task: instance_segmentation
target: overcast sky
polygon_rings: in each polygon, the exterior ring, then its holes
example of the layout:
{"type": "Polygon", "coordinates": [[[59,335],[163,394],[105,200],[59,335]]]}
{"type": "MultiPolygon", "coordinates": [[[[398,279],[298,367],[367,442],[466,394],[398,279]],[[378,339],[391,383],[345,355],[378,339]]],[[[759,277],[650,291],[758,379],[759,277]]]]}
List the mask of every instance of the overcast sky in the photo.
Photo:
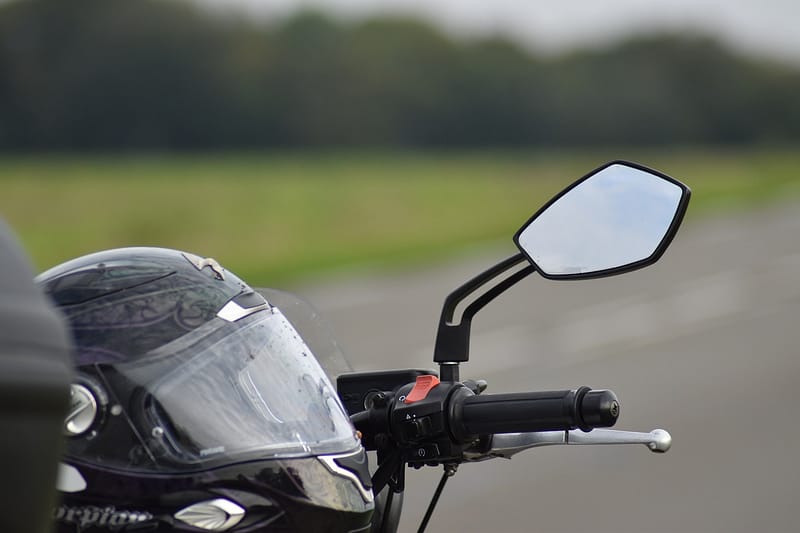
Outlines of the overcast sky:
{"type": "Polygon", "coordinates": [[[533,50],[544,52],[557,52],[581,46],[606,43],[630,34],[666,30],[685,32],[701,32],[717,36],[736,48],[760,55],[772,56],[800,64],[800,0],[550,0],[546,1],[524,0],[193,0],[220,9],[243,8],[251,14],[267,17],[283,16],[304,7],[314,7],[346,19],[358,19],[377,14],[396,13],[415,15],[433,22],[456,36],[477,36],[499,33],[509,36],[533,50]]]}

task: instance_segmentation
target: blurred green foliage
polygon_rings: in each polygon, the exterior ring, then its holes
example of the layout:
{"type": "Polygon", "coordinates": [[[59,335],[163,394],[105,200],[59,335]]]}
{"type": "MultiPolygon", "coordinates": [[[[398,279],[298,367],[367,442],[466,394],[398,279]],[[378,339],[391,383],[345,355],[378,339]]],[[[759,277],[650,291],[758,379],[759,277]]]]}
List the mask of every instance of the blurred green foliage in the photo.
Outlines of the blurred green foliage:
{"type": "Polygon", "coordinates": [[[501,242],[512,252],[511,234],[550,197],[598,165],[620,157],[642,162],[683,180],[694,189],[688,220],[710,210],[756,205],[777,198],[800,195],[800,153],[789,150],[596,150],[417,153],[305,152],[264,155],[238,152],[212,155],[86,156],[33,156],[0,158],[0,214],[16,229],[40,270],[85,253],[121,246],[150,245],[172,247],[214,257],[254,285],[278,286],[344,268],[404,267],[445,257],[457,250],[501,242]]]}
{"type": "Polygon", "coordinates": [[[601,163],[616,158],[635,159],[686,180],[695,190],[690,218],[703,209],[748,204],[797,190],[799,158],[791,149],[763,148],[800,142],[800,72],[788,66],[738,57],[711,40],[663,35],[643,37],[609,47],[544,59],[501,39],[457,43],[428,25],[409,19],[378,19],[346,25],[309,11],[281,21],[256,21],[212,15],[175,0],[25,0],[0,4],[0,152],[0,214],[16,228],[40,269],[98,249],[130,245],[160,245],[213,255],[254,284],[279,284],[342,267],[408,264],[448,254],[456,249],[505,239],[554,192],[601,163]],[[714,151],[679,148],[697,144],[718,146],[714,151]],[[614,151],[601,146],[640,147],[614,151]]]}
{"type": "Polygon", "coordinates": [[[432,147],[590,145],[623,145],[786,143],[800,140],[800,72],[788,67],[738,57],[709,39],[668,36],[643,37],[611,47],[550,59],[536,58],[507,41],[455,42],[416,20],[382,19],[350,24],[337,23],[319,14],[305,13],[283,21],[259,22],[210,15],[182,2],[147,0],[25,0],[0,5],[0,150],[108,150],[240,148],[313,146],[432,147]]]}

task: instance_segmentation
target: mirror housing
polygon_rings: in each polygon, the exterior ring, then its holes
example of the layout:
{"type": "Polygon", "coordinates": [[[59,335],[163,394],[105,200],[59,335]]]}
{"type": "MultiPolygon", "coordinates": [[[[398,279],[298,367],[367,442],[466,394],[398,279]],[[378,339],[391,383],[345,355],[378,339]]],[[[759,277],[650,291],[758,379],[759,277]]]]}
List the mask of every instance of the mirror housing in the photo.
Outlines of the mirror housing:
{"type": "Polygon", "coordinates": [[[624,161],[612,161],[581,178],[551,200],[523,225],[514,237],[514,242],[530,262],[543,277],[550,279],[586,279],[616,275],[647,266],[657,261],[666,249],[677,231],[686,210],[690,196],[690,189],[675,179],[641,165],[624,161]]]}
{"type": "Polygon", "coordinates": [[[470,327],[474,315],[498,296],[535,271],[550,279],[583,279],[614,275],[644,267],[658,260],[670,243],[682,221],[690,196],[689,188],[670,177],[637,164],[623,161],[612,161],[591,172],[560,193],[535,214],[513,237],[521,251],[472,278],[449,294],[445,300],[439,322],[434,351],[434,362],[439,364],[441,382],[459,381],[459,363],[469,361],[470,327]],[[571,216],[587,214],[594,215],[594,225],[604,228],[596,242],[585,238],[588,232],[582,224],[567,223],[571,216]],[[596,253],[589,256],[588,267],[574,269],[575,263],[587,261],[579,253],[585,245],[597,250],[613,249],[614,253],[596,253]],[[560,253],[567,259],[548,263],[545,254],[560,253]],[[621,214],[624,224],[608,225],[600,222],[616,221],[616,214],[621,214]],[[629,227],[638,225],[650,229],[640,233],[644,239],[629,227]],[[469,300],[460,317],[456,316],[456,307],[469,300]],[[668,200],[647,203],[647,197],[664,197],[668,200]],[[589,201],[592,197],[605,199],[606,203],[589,201]],[[645,222],[635,220],[634,214],[643,215],[645,222]],[[627,243],[636,252],[624,253],[627,243]],[[640,212],[634,213],[630,206],[636,206],[640,212]],[[549,239],[550,231],[556,238],[549,239]]]}

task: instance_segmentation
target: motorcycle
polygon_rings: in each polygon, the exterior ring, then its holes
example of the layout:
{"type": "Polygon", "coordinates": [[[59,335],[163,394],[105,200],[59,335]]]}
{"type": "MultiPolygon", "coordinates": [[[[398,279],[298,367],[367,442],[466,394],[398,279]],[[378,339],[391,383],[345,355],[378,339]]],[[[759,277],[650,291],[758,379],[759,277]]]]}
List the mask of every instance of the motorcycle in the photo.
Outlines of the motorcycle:
{"type": "MultiPolygon", "coordinates": [[[[690,200],[690,188],[671,177],[638,164],[614,160],[585,175],[548,202],[519,229],[512,239],[520,251],[469,280],[446,296],[439,322],[433,356],[439,371],[416,369],[340,373],[341,368],[331,371],[336,377],[337,391],[365,448],[378,458],[370,477],[361,481],[377,495],[371,532],[393,532],[398,528],[407,468],[442,467],[443,473],[419,527],[420,533],[426,528],[446,484],[461,464],[512,457],[523,451],[542,446],[644,444],[651,452],[664,453],[671,447],[671,435],[663,429],[641,432],[611,430],[620,416],[620,404],[614,391],[585,387],[563,390],[488,394],[486,380],[461,378],[458,365],[469,360],[471,322],[477,313],[501,294],[534,272],[549,280],[581,280],[622,274],[653,264],[662,256],[678,230],[690,200]]],[[[332,350],[312,346],[323,365],[338,358],[320,356],[332,350]]],[[[274,292],[266,298],[276,300],[274,292]]]]}
{"type": "MultiPolygon", "coordinates": [[[[319,316],[290,295],[269,289],[260,290],[263,300],[250,292],[240,294],[237,278],[227,276],[215,261],[172,251],[148,251],[148,257],[172,261],[207,284],[232,284],[235,296],[220,309],[213,305],[210,326],[238,331],[237,321],[251,322],[292,348],[309,373],[315,366],[306,360],[306,344],[330,378],[335,377],[340,406],[324,379],[304,380],[299,399],[308,398],[307,405],[287,398],[289,418],[247,410],[253,419],[220,417],[219,422],[245,420],[309,426],[309,420],[330,420],[331,411],[341,415],[345,435],[335,434],[359,449],[343,452],[311,449],[313,438],[305,439],[296,433],[286,460],[297,466],[284,466],[280,458],[245,475],[237,470],[244,462],[230,463],[225,446],[192,448],[193,426],[176,423],[174,405],[200,405],[200,426],[217,437],[201,393],[187,396],[190,377],[197,377],[216,391],[221,383],[205,380],[207,364],[221,365],[222,377],[240,376],[233,390],[268,410],[259,392],[290,391],[275,379],[258,388],[247,367],[256,356],[255,350],[242,360],[240,352],[214,352],[219,342],[205,347],[193,344],[185,360],[198,363],[191,373],[184,366],[163,376],[159,363],[176,358],[153,357],[141,365],[123,362],[104,370],[98,377],[85,375],[72,385],[70,408],[63,427],[76,447],[98,446],[109,437],[113,454],[129,448],[119,446],[112,428],[125,426],[103,420],[128,413],[104,393],[112,376],[129,376],[118,383],[150,384],[146,394],[133,387],[128,407],[141,407],[128,422],[131,428],[149,428],[147,439],[129,449],[144,452],[134,457],[126,453],[113,464],[128,465],[135,461],[139,471],[113,472],[79,462],[59,465],[58,490],[74,499],[58,508],[55,515],[64,524],[85,527],[123,525],[129,528],[171,526],[219,531],[239,527],[250,532],[286,515],[281,505],[300,509],[292,516],[302,524],[333,527],[314,513],[314,502],[270,492],[280,505],[264,497],[243,492],[267,472],[284,484],[302,467],[308,467],[308,488],[324,500],[336,486],[349,498],[341,515],[358,523],[356,531],[389,532],[398,530],[407,468],[442,467],[442,476],[418,529],[424,532],[446,484],[462,464],[511,457],[534,447],[561,445],[645,444],[653,453],[669,451],[671,435],[661,428],[645,433],[611,430],[620,416],[620,404],[613,391],[583,386],[568,390],[488,393],[486,380],[460,378],[460,364],[469,360],[471,323],[481,309],[533,272],[551,280],[580,280],[621,274],[653,264],[663,255],[679,228],[689,202],[690,189],[673,178],[635,163],[614,160],[579,179],[538,210],[512,237],[520,251],[479,274],[451,292],[444,300],[433,353],[439,371],[413,368],[372,372],[349,372],[333,338],[327,334],[319,316]],[[131,489],[132,480],[147,488],[171,479],[156,507],[124,509],[87,503],[104,487],[103,476],[115,476],[113,487],[131,489]],[[151,472],[162,464],[182,464],[189,470],[165,479],[151,472]],[[373,468],[368,471],[362,447],[375,456],[373,468]],[[227,475],[237,483],[233,490],[219,483],[227,475]],[[202,479],[192,477],[197,464],[204,467],[202,479]],[[334,484],[317,483],[329,473],[334,484]],[[215,499],[194,503],[214,493],[215,499]]],[[[114,269],[87,256],[40,275],[39,282],[69,289],[65,273],[76,272],[79,283],[90,269],[98,280],[114,269]]],[[[157,280],[172,280],[163,274],[164,264],[155,261],[148,266],[146,282],[132,285],[154,291],[157,280]]],[[[107,251],[103,257],[130,257],[130,250],[107,251]]],[[[142,505],[150,505],[150,490],[141,489],[142,505]]],[[[95,292],[87,299],[81,296],[76,305],[99,300],[95,292]]],[[[103,298],[118,294],[103,284],[103,298]]],[[[239,431],[249,424],[219,426],[239,431]]],[[[223,406],[230,395],[215,396],[223,406]]],[[[268,361],[259,352],[258,365],[268,361]]]]}

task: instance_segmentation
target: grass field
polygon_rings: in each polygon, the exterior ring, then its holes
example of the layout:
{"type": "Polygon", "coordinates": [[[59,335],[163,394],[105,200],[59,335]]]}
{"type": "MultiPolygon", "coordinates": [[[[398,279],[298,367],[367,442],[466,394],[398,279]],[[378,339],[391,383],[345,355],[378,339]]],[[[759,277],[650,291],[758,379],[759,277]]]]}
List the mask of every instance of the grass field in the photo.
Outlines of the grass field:
{"type": "Polygon", "coordinates": [[[625,158],[651,166],[686,182],[694,191],[688,221],[718,209],[744,209],[787,196],[800,197],[800,153],[793,150],[683,150],[610,150],[538,152],[417,153],[319,153],[108,156],[20,156],[0,158],[0,215],[16,230],[39,270],[91,251],[128,245],[154,245],[178,248],[213,257],[254,285],[280,285],[350,267],[406,266],[440,258],[457,250],[511,237],[514,231],[547,199],[575,179],[610,159],[625,158]]]}

